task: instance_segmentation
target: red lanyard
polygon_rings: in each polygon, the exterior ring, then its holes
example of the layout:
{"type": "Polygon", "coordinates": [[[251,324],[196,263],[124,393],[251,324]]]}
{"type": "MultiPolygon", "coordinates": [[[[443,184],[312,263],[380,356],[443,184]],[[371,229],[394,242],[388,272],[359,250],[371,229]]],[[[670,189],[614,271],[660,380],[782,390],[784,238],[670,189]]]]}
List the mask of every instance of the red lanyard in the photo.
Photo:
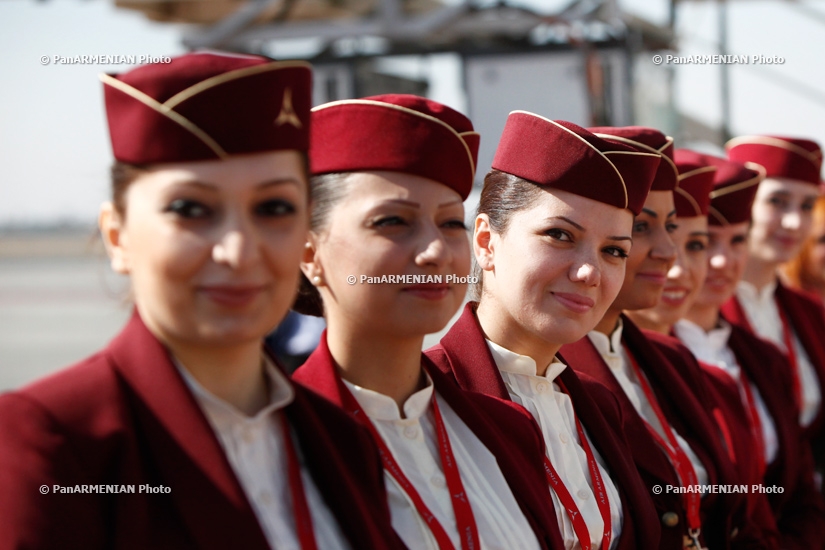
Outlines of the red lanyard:
{"type": "MultiPolygon", "coordinates": [[[[695,470],[685,452],[680,446],[672,429],[661,409],[649,383],[643,374],[638,364],[632,354],[626,349],[632,367],[639,382],[667,438],[666,442],[653,427],[645,421],[651,434],[667,455],[676,472],[683,487],[698,486],[698,480],[695,470]]],[[[701,527],[700,513],[701,497],[699,491],[685,491],[684,498],[689,532],[694,541],[698,542],[698,537],[701,527]]]]}
{"type": "Polygon", "coordinates": [[[801,411],[803,406],[803,400],[801,382],[800,378],[799,367],[794,344],[790,324],[782,306],[777,299],[776,304],[779,314],[782,326],[783,334],[783,338],[791,368],[793,383],[794,396],[799,410],[801,411]]]}
{"type": "MultiPolygon", "coordinates": [[[[578,434],[587,459],[597,503],[604,525],[603,539],[601,549],[609,550],[612,532],[610,508],[607,492],[600,473],[599,467],[582,427],[574,411],[574,417],[578,434]]],[[[553,488],[571,520],[572,525],[582,549],[591,549],[591,544],[589,531],[577,505],[546,454],[544,460],[545,471],[548,482],[553,488]]],[[[566,388],[562,381],[556,380],[563,393],[568,393],[566,388]]]]}
{"type": "MultiPolygon", "coordinates": [[[[478,530],[470,504],[462,483],[459,470],[453,454],[446,428],[438,406],[435,393],[433,393],[432,404],[439,452],[456,519],[458,533],[461,539],[462,550],[476,550],[480,548],[478,530]]],[[[426,505],[418,492],[399,466],[380,434],[352,394],[347,390],[343,395],[344,406],[369,430],[378,447],[384,468],[398,483],[413,503],[418,513],[427,524],[441,550],[448,550],[454,547],[445,529],[426,505]]]]}
{"type": "Polygon", "coordinates": [[[740,379],[749,413],[754,439],[756,442],[758,454],[757,459],[760,479],[766,471],[766,445],[761,421],[753,392],[747,377],[740,367],[740,379]]]}
{"type": "Polygon", "coordinates": [[[304,490],[301,474],[301,468],[291,433],[290,426],[285,414],[280,414],[283,429],[285,445],[287,454],[289,482],[298,537],[302,550],[317,550],[312,521],[304,490]]]}

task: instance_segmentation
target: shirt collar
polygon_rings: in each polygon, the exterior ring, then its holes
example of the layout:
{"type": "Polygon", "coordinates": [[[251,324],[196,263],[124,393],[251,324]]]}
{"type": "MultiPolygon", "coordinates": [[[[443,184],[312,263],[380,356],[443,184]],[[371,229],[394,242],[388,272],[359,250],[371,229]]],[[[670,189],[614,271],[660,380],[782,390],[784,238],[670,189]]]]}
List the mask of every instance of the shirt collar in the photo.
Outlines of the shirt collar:
{"type": "Polygon", "coordinates": [[[403,419],[395,400],[390,397],[380,393],[351,383],[346,380],[342,380],[368,417],[375,420],[392,421],[402,420],[417,420],[427,412],[434,392],[434,385],[428,374],[424,370],[423,374],[426,378],[426,387],[414,393],[404,402],[403,409],[405,418],[403,419]]]}
{"type": "Polygon", "coordinates": [[[285,407],[293,401],[295,394],[291,383],[287,377],[264,355],[262,359],[265,374],[269,383],[269,403],[251,418],[232,405],[216,396],[201,385],[177,359],[173,360],[175,365],[188,387],[195,397],[206,414],[215,425],[217,429],[221,430],[234,423],[249,421],[260,421],[272,413],[285,407]]]}
{"type": "Polygon", "coordinates": [[[615,329],[609,336],[595,330],[589,332],[588,336],[599,353],[604,357],[621,358],[623,325],[622,319],[620,318],[615,329]]]}
{"type": "MultiPolygon", "coordinates": [[[[537,366],[535,361],[531,357],[518,354],[499,345],[489,340],[486,340],[488,346],[499,370],[510,373],[537,377],[537,366]]],[[[552,382],[558,376],[562,373],[567,365],[555,359],[548,367],[543,377],[552,382]]]]}
{"type": "Polygon", "coordinates": [[[731,325],[720,317],[719,325],[707,332],[698,325],[686,319],[682,319],[676,322],[674,326],[674,331],[680,340],[684,342],[690,349],[703,350],[709,352],[709,356],[718,356],[720,352],[728,346],[728,342],[731,332],[731,325]]]}
{"type": "Polygon", "coordinates": [[[777,286],[777,280],[773,279],[772,281],[760,290],[759,290],[751,283],[742,279],[737,283],[736,292],[737,296],[741,299],[753,303],[764,303],[773,299],[777,286]]]}

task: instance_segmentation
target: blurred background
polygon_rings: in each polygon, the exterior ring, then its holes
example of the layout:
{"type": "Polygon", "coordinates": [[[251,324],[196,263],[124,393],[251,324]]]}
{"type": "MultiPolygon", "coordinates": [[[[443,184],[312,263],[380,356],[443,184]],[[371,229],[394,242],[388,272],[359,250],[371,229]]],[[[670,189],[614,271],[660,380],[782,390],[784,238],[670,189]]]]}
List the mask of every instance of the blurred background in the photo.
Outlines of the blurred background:
{"type": "MultiPolygon", "coordinates": [[[[111,158],[98,73],[128,71],[130,64],[74,64],[54,62],[54,56],[164,56],[203,48],[263,54],[280,59],[306,59],[314,65],[314,103],[391,92],[416,93],[445,103],[469,115],[482,136],[478,173],[479,183],[488,169],[507,114],[516,108],[586,126],[639,124],[656,127],[675,137],[677,145],[718,153],[729,136],[751,133],[803,136],[825,142],[825,2],[794,0],[53,0],[28,1],[8,0],[0,3],[0,154],[3,170],[0,180],[0,391],[16,387],[95,352],[119,331],[129,314],[128,282],[111,273],[95,229],[98,205],[108,197],[108,169],[111,158]],[[739,63],[653,63],[656,54],[685,56],[734,55],[739,63]],[[783,63],[759,63],[753,57],[782,58],[783,63]]],[[[475,207],[476,194],[467,201],[468,218],[475,207]]]]}

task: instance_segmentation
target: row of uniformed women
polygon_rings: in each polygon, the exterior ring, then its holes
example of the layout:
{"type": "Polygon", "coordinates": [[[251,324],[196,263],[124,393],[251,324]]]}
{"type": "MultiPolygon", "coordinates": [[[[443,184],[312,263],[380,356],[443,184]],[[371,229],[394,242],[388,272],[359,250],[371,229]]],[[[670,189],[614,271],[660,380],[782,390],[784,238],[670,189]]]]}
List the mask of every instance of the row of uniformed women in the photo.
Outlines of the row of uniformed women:
{"type": "MultiPolygon", "coordinates": [[[[511,113],[483,190],[471,241],[482,279],[478,295],[438,346],[421,355],[423,336],[444,328],[464,297],[470,261],[462,204],[472,187],[479,138],[466,117],[443,105],[413,96],[384,96],[326,104],[310,112],[310,67],[249,56],[201,53],[103,78],[115,162],[113,201],[102,208],[101,227],[114,269],[131,276],[136,312],[124,331],[103,351],[78,365],[0,398],[0,548],[542,548],[823,547],[825,509],[812,484],[811,456],[796,423],[793,368],[775,348],[737,329],[744,351],[778,359],[768,367],[739,358],[739,378],[715,377],[726,365],[701,364],[672,338],[642,331],[622,312],[655,307],[678,255],[681,269],[702,239],[709,195],[691,191],[687,177],[714,162],[690,158],[679,186],[669,138],[650,128],[584,128],[522,112],[511,113]],[[301,265],[306,281],[299,307],[325,314],[328,328],[318,349],[290,381],[261,346],[261,339],[291,307],[301,265]],[[782,495],[678,493],[666,487],[751,482],[784,484],[782,495]],[[681,207],[674,197],[683,197],[697,223],[679,245],[681,207]],[[362,284],[362,277],[396,277],[397,283],[362,284]],[[313,176],[307,183],[306,151],[313,176]]],[[[725,220],[754,185],[747,179],[720,182],[714,210],[725,220]]],[[[635,317],[671,327],[655,310],[635,317]]],[[[678,303],[685,289],[669,289],[664,304],[678,303]]],[[[784,325],[801,343],[805,322],[784,325]]]]}

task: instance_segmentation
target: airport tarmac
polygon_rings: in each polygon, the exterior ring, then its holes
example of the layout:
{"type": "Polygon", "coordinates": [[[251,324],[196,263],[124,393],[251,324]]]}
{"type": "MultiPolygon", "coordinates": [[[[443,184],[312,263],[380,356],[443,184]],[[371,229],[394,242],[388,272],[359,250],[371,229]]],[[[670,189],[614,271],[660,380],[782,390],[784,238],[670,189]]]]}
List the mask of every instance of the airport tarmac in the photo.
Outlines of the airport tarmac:
{"type": "Polygon", "coordinates": [[[12,389],[84,358],[102,347],[118,332],[130,315],[131,307],[128,303],[128,281],[112,272],[100,243],[92,230],[72,230],[62,232],[0,233],[0,391],[12,389]]]}

